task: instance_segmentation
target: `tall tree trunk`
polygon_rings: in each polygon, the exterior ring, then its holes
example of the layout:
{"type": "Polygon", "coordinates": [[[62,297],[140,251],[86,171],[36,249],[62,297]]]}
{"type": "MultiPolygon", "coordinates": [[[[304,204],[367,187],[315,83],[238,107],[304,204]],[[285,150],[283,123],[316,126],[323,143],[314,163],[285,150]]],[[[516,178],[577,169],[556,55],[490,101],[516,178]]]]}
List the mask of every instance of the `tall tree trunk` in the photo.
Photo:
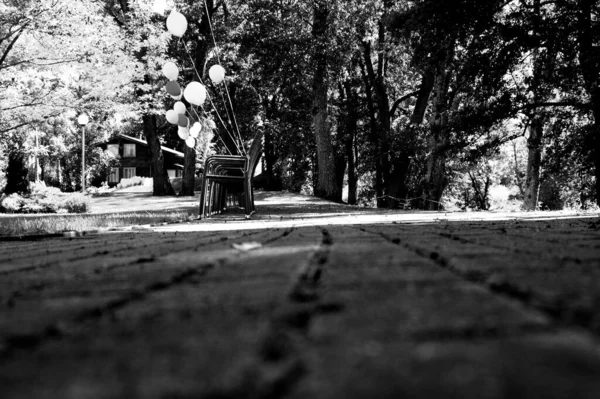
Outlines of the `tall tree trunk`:
{"type": "Polygon", "coordinates": [[[442,196],[447,184],[446,169],[448,137],[448,132],[447,130],[449,106],[449,87],[453,72],[451,64],[454,56],[454,39],[449,37],[442,50],[441,58],[435,68],[435,79],[432,92],[432,111],[430,119],[430,128],[431,130],[428,141],[428,146],[427,167],[424,181],[423,202],[421,205],[424,209],[435,210],[439,210],[442,196]]]}
{"type": "Polygon", "coordinates": [[[600,56],[598,46],[594,45],[598,38],[598,30],[594,31],[592,23],[592,12],[593,8],[596,4],[596,0],[579,0],[578,21],[578,58],[584,80],[586,90],[590,96],[591,100],[594,120],[593,139],[593,146],[592,151],[595,169],[595,196],[596,202],[600,207],[600,56]]]}
{"type": "Polygon", "coordinates": [[[312,35],[315,42],[315,52],[313,57],[314,67],[312,117],[317,149],[317,183],[315,189],[315,195],[332,201],[341,202],[342,189],[337,183],[335,165],[335,157],[328,119],[327,102],[328,83],[327,74],[327,57],[326,52],[327,40],[326,33],[328,26],[328,17],[327,0],[315,0],[313,8],[313,20],[312,35]]]}
{"type": "MultiPolygon", "coordinates": [[[[523,201],[523,210],[533,210],[537,209],[538,204],[542,155],[544,148],[543,142],[544,132],[548,119],[543,113],[543,110],[536,110],[529,129],[530,134],[527,142],[528,154],[528,160],[526,174],[524,203],[523,201]]],[[[542,83],[550,81],[553,72],[555,59],[553,41],[550,37],[548,42],[544,44],[544,48],[538,48],[534,49],[533,60],[533,77],[531,87],[534,103],[538,103],[547,100],[549,94],[542,83]]],[[[542,13],[541,10],[541,0],[534,0],[534,33],[541,34],[542,13]]]]}
{"type": "MultiPolygon", "coordinates": [[[[273,129],[269,126],[265,126],[263,157],[264,165],[265,166],[262,173],[265,175],[265,190],[277,191],[283,189],[283,184],[281,174],[276,171],[275,166],[279,158],[276,149],[273,129]]],[[[267,96],[263,101],[263,107],[265,110],[266,119],[271,120],[277,117],[278,105],[278,96],[276,92],[270,99],[267,96]]]]}
{"type": "Polygon", "coordinates": [[[150,114],[146,114],[142,116],[143,124],[143,131],[148,145],[151,158],[151,168],[153,179],[153,196],[166,196],[175,194],[169,179],[161,146],[157,133],[156,124],[156,115],[150,114]]]}
{"type": "Polygon", "coordinates": [[[26,166],[24,155],[20,151],[11,150],[8,154],[8,161],[6,171],[6,185],[4,189],[4,194],[8,195],[14,193],[28,193],[28,182],[27,180],[28,170],[26,166]]]}
{"type": "Polygon", "coordinates": [[[525,193],[523,207],[524,210],[533,210],[537,209],[539,191],[541,162],[543,147],[544,118],[538,117],[531,122],[529,129],[529,136],[527,140],[528,154],[527,168],[526,170],[525,193]]]}
{"type": "MultiPolygon", "coordinates": [[[[372,81],[371,77],[372,66],[368,68],[366,64],[370,64],[370,51],[365,48],[364,51],[364,62],[360,62],[361,71],[364,83],[369,117],[370,139],[370,143],[373,148],[375,168],[375,193],[377,204],[377,206],[382,205],[381,200],[383,196],[382,167],[380,157],[381,147],[379,133],[378,122],[376,116],[376,112],[375,103],[373,98],[372,81]],[[369,62],[367,60],[367,53],[368,55],[369,62]],[[366,69],[370,69],[369,73],[366,69]]],[[[365,45],[370,45],[367,43],[362,43],[365,45]]]]}
{"type": "MultiPolygon", "coordinates": [[[[149,112],[142,115],[143,133],[148,144],[151,160],[150,168],[153,179],[153,196],[161,196],[174,195],[174,191],[170,182],[164,162],[164,157],[158,136],[156,119],[156,115],[149,112]]],[[[123,21],[119,17],[115,15],[115,19],[118,25],[122,26],[123,29],[128,29],[127,25],[129,18],[129,3],[125,0],[119,0],[123,17],[123,21]]],[[[142,47],[135,55],[139,62],[146,63],[145,59],[148,51],[147,47],[142,47]]],[[[153,82],[149,74],[145,74],[142,80],[143,84],[149,86],[153,86],[153,82]]],[[[147,93],[138,88],[135,95],[140,99],[147,93]]]]}
{"type": "MultiPolygon", "coordinates": [[[[378,57],[378,68],[376,72],[371,57],[372,53],[371,48],[371,43],[368,41],[363,41],[363,54],[366,77],[367,94],[369,103],[369,109],[371,116],[372,130],[371,141],[375,148],[376,178],[376,201],[378,209],[388,207],[390,202],[387,196],[386,183],[389,182],[390,176],[389,144],[390,122],[389,101],[384,79],[384,70],[385,58],[381,51],[378,57]]],[[[380,28],[379,41],[383,42],[385,37],[385,33],[381,24],[380,28]]]]}
{"type": "MultiPolygon", "coordinates": [[[[391,167],[390,178],[387,186],[387,190],[390,196],[399,199],[406,199],[409,193],[409,188],[407,185],[407,179],[411,164],[411,157],[414,153],[414,149],[408,146],[404,146],[399,153],[392,158],[391,167]]],[[[418,134],[417,127],[423,123],[427,106],[433,87],[435,79],[434,74],[430,70],[426,70],[423,74],[421,80],[420,87],[418,91],[415,105],[410,120],[410,124],[403,133],[407,137],[412,137],[418,134]]],[[[391,207],[399,207],[401,203],[397,201],[392,201],[391,207]]],[[[410,204],[403,204],[405,206],[410,204]]]]}
{"type": "Polygon", "coordinates": [[[357,126],[357,108],[358,106],[356,96],[349,81],[345,81],[343,89],[345,93],[345,116],[344,120],[345,130],[344,146],[347,163],[348,187],[348,203],[354,206],[357,202],[357,179],[355,157],[354,158],[355,141],[357,126]]]}

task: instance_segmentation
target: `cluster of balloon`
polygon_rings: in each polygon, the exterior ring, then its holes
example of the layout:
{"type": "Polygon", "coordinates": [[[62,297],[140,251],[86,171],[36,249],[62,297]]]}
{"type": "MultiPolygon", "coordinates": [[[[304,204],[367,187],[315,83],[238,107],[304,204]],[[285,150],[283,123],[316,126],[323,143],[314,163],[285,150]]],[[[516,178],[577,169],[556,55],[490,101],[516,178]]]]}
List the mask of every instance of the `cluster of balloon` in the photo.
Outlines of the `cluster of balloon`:
{"type": "MultiPolygon", "coordinates": [[[[172,110],[166,111],[166,119],[170,123],[178,126],[178,135],[191,148],[195,147],[196,140],[201,132],[205,130],[211,130],[216,128],[214,121],[207,119],[202,122],[196,122],[192,124],[190,120],[186,115],[187,109],[184,103],[180,101],[183,97],[189,103],[193,105],[200,106],[204,103],[207,97],[207,92],[205,87],[201,82],[191,81],[183,91],[177,81],[179,74],[179,70],[175,64],[169,61],[164,64],[161,71],[168,80],[165,86],[167,93],[176,101],[172,110]]],[[[173,10],[168,17],[166,22],[168,31],[175,36],[182,37],[187,29],[187,21],[184,15],[174,10],[173,10]]],[[[224,80],[225,74],[225,70],[219,65],[213,65],[209,71],[209,76],[214,84],[219,84],[224,80]]]]}

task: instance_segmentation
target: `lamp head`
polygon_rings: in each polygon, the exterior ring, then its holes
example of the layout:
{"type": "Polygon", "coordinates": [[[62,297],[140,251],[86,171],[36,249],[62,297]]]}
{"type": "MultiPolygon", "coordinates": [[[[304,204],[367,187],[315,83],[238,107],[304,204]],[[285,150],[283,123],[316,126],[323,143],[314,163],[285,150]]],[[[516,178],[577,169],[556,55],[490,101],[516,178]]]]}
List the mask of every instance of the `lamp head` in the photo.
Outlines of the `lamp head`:
{"type": "Polygon", "coordinates": [[[78,120],[77,118],[79,124],[82,125],[86,125],[89,121],[89,117],[84,113],[80,115],[79,114],[78,120]]]}

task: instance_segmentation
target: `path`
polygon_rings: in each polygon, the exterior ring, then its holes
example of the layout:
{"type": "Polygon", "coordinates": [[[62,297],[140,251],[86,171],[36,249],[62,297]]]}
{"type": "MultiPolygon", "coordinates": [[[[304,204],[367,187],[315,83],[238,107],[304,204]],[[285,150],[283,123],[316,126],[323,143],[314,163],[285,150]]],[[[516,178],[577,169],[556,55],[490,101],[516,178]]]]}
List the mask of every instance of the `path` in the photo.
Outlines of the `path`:
{"type": "Polygon", "coordinates": [[[501,398],[600,398],[600,221],[597,216],[548,220],[539,215],[504,220],[460,221],[453,214],[365,213],[353,219],[347,209],[325,204],[305,204],[306,213],[291,211],[274,199],[249,223],[232,214],[222,219],[135,231],[27,241],[0,242],[0,384],[3,398],[501,398]],[[305,220],[319,221],[318,226],[305,226],[305,220]]]}

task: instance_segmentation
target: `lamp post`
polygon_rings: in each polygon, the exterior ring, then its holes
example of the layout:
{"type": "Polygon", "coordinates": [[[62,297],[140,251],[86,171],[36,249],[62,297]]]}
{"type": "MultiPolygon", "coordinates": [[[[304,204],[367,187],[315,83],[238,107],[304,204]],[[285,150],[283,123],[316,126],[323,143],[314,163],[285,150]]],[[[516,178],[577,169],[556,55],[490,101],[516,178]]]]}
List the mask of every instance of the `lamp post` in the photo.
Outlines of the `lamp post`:
{"type": "Polygon", "coordinates": [[[78,119],[78,123],[82,126],[82,172],[81,177],[82,189],[82,193],[85,193],[85,126],[89,121],[89,120],[88,116],[84,113],[79,115],[78,119]]]}

